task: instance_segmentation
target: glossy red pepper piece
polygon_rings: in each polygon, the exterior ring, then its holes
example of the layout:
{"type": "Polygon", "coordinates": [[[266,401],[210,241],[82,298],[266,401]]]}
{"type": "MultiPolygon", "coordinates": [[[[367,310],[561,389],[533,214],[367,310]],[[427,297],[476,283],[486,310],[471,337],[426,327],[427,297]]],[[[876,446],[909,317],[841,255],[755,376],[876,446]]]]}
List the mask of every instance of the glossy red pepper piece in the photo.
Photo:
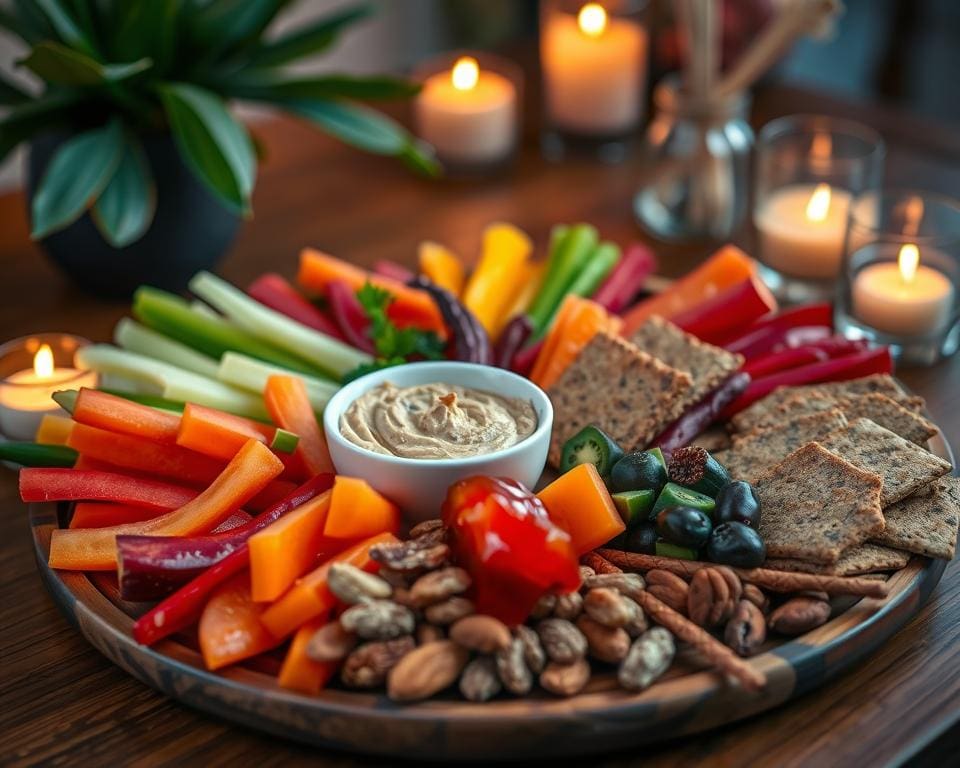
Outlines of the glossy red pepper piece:
{"type": "Polygon", "coordinates": [[[552,522],[544,505],[535,495],[518,483],[509,479],[475,476],[452,485],[443,506],[443,518],[451,533],[454,551],[460,564],[470,573],[473,581],[473,595],[478,612],[493,615],[512,625],[524,621],[538,599],[549,590],[570,591],[578,588],[580,581],[578,562],[569,534],[552,522]]]}

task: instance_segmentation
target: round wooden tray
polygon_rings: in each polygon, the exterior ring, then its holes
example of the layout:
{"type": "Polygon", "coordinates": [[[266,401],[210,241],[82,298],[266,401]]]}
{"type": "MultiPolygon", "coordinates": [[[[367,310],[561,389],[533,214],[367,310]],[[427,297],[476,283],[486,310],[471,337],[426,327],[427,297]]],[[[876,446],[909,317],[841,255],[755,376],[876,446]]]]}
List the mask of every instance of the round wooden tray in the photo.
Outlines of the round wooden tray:
{"type": "MultiPolygon", "coordinates": [[[[890,576],[888,599],[837,600],[829,623],[789,642],[773,643],[749,662],[766,675],[769,683],[762,693],[750,694],[702,668],[697,659],[682,653],[666,676],[640,695],[618,689],[612,674],[596,674],[585,691],[572,699],[557,699],[541,693],[518,699],[505,697],[482,704],[468,703],[453,695],[413,705],[396,705],[380,693],[359,693],[331,687],[314,698],[281,689],[268,672],[240,666],[212,674],[203,667],[200,655],[186,638],[170,638],[149,649],[131,639],[132,620],[147,606],[120,601],[109,580],[97,575],[53,570],[47,564],[51,531],[63,522],[67,505],[34,504],[29,511],[39,569],[52,596],[89,642],[109,659],[141,681],[180,702],[237,723],[283,737],[323,747],[424,760],[529,758],[604,752],[700,732],[762,712],[813,689],[869,655],[915,615],[943,575],[946,561],[914,557],[906,568],[890,576]]],[[[953,460],[941,433],[930,444],[937,455],[953,460]]]]}

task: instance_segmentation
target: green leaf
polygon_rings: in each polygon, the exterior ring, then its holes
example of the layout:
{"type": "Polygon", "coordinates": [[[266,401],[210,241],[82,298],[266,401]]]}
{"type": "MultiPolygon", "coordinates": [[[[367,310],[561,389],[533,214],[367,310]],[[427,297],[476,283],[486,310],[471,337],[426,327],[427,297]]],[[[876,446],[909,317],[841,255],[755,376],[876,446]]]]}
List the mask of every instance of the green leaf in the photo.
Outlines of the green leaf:
{"type": "Polygon", "coordinates": [[[256,163],[252,144],[246,131],[230,114],[222,100],[214,94],[196,86],[181,83],[161,86],[160,93],[169,122],[181,154],[198,178],[231,207],[245,213],[250,211],[250,200],[256,173],[256,163]]]}
{"type": "Polygon", "coordinates": [[[251,63],[256,66],[273,66],[288,63],[322,51],[330,46],[337,38],[342,30],[357,21],[371,15],[373,8],[367,4],[342,10],[338,13],[319,19],[292,32],[270,41],[260,43],[251,53],[251,63]]]}
{"type": "Polygon", "coordinates": [[[122,64],[102,64],[93,58],[58,43],[46,41],[35,45],[29,55],[19,63],[30,69],[36,74],[47,81],[63,85],[86,86],[120,82],[143,72],[152,66],[152,60],[145,58],[122,64]]]}
{"type": "Polygon", "coordinates": [[[212,60],[261,34],[283,6],[282,0],[211,0],[194,12],[190,20],[190,29],[198,51],[205,60],[212,60]]]}
{"type": "Polygon", "coordinates": [[[55,32],[44,14],[33,0],[13,0],[13,6],[15,22],[15,31],[29,44],[53,37],[55,32]]]}
{"type": "Polygon", "coordinates": [[[120,121],[115,118],[105,126],[79,134],[61,145],[49,163],[32,201],[33,239],[40,239],[69,225],[81,215],[90,203],[97,198],[114,174],[123,152],[123,131],[120,121]]]}
{"type": "Polygon", "coordinates": [[[363,77],[339,75],[333,75],[293,78],[285,72],[269,71],[247,71],[219,80],[216,85],[232,97],[281,103],[290,100],[339,99],[381,100],[409,98],[419,92],[420,84],[411,81],[387,76],[369,76],[363,77]]]}
{"type": "Polygon", "coordinates": [[[97,54],[92,42],[83,31],[74,18],[64,2],[60,0],[32,0],[36,5],[40,7],[61,40],[72,48],[92,56],[97,54]]]}
{"type": "Polygon", "coordinates": [[[177,24],[182,5],[182,0],[137,0],[137,2],[128,2],[124,4],[124,14],[117,21],[116,32],[111,35],[113,54],[116,60],[127,61],[146,56],[155,61],[155,70],[160,73],[166,73],[174,58],[177,24]]]}
{"type": "Polygon", "coordinates": [[[128,132],[125,136],[122,156],[114,174],[92,208],[91,213],[94,221],[105,240],[118,249],[138,240],[145,234],[152,222],[156,206],[156,193],[146,155],[139,141],[128,132]]]}
{"type": "Polygon", "coordinates": [[[65,121],[78,100],[77,96],[72,94],[52,94],[18,105],[9,110],[0,123],[0,164],[4,160],[11,150],[21,143],[28,140],[44,131],[56,128],[65,121]]]}
{"type": "Polygon", "coordinates": [[[31,96],[18,85],[11,80],[0,73],[0,105],[11,106],[31,101],[31,96]]]}

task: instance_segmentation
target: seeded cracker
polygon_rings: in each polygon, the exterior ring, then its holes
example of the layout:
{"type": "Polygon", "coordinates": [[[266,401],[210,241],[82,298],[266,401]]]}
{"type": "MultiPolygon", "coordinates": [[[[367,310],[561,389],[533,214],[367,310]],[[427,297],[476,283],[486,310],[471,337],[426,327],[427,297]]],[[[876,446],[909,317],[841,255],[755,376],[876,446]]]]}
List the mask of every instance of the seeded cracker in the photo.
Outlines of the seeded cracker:
{"type": "Polygon", "coordinates": [[[692,402],[698,402],[742,366],[744,359],[742,355],[732,353],[701,341],[694,336],[683,331],[675,325],[657,316],[652,316],[635,332],[630,341],[643,351],[657,358],[665,364],[689,373],[693,380],[693,389],[690,396],[692,402]]]}
{"type": "Polygon", "coordinates": [[[953,494],[960,493],[960,477],[943,477],[936,483],[933,493],[927,497],[913,495],[885,508],[883,513],[887,525],[883,533],[873,538],[875,542],[929,557],[950,560],[954,557],[960,520],[960,504],[953,494]]]}
{"type": "Polygon", "coordinates": [[[885,571],[898,570],[906,566],[910,558],[910,553],[868,542],[851,548],[843,553],[837,562],[833,564],[814,563],[796,559],[778,558],[768,558],[764,564],[766,568],[832,576],[852,576],[885,571]]]}
{"type": "Polygon", "coordinates": [[[937,428],[932,422],[898,403],[891,398],[881,393],[869,393],[839,401],[839,406],[849,420],[853,421],[859,418],[867,418],[905,439],[924,447],[932,436],[937,435],[937,428]]]}
{"type": "Polygon", "coordinates": [[[765,469],[775,464],[806,443],[817,440],[847,425],[847,421],[839,409],[801,416],[772,428],[752,432],[742,436],[734,436],[732,447],[723,453],[723,462],[733,478],[751,481],[765,469]]]}
{"type": "Polygon", "coordinates": [[[768,556],[772,558],[792,558],[824,563],[835,563],[846,549],[861,543],[882,531],[884,524],[880,506],[881,478],[875,474],[859,469],[816,442],[810,442],[792,453],[779,463],[763,472],[754,483],[763,510],[759,532],[766,544],[768,556]]]}
{"type": "Polygon", "coordinates": [[[851,463],[864,470],[881,476],[883,480],[881,503],[885,507],[907,497],[921,487],[937,479],[951,470],[951,466],[948,462],[869,420],[861,418],[852,422],[849,426],[835,432],[821,440],[824,447],[842,456],[851,463]]]}
{"type": "Polygon", "coordinates": [[[606,432],[627,451],[642,448],[665,427],[679,417],[690,402],[691,376],[662,363],[614,334],[600,333],[583,349],[548,392],[554,408],[554,422],[549,461],[555,466],[559,466],[562,444],[585,426],[594,424],[606,432]]]}

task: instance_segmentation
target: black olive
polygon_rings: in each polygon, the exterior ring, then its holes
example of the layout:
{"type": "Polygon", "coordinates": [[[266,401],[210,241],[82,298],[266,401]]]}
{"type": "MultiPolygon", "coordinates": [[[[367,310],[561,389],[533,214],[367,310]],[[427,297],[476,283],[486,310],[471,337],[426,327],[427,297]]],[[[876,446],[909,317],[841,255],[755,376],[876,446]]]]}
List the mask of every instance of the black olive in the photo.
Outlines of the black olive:
{"type": "Polygon", "coordinates": [[[713,515],[714,519],[717,523],[734,522],[739,522],[757,529],[760,523],[761,507],[760,501],[752,486],[747,481],[737,480],[729,483],[722,488],[716,498],[716,504],[713,515]]]}
{"type": "Polygon", "coordinates": [[[733,521],[719,524],[710,536],[706,548],[706,558],[712,562],[737,567],[752,568],[761,566],[766,558],[766,550],[764,542],[756,530],[740,522],[733,521]]]}
{"type": "Polygon", "coordinates": [[[656,517],[656,530],[659,535],[669,542],[685,547],[698,549],[706,543],[711,534],[712,524],[710,517],[701,510],[690,507],[680,506],[665,507],[656,517]]]}
{"type": "Polygon", "coordinates": [[[657,535],[655,527],[652,523],[643,523],[626,532],[625,537],[623,542],[625,550],[632,552],[643,554],[655,554],[657,535]]]}
{"type": "Polygon", "coordinates": [[[659,493],[667,482],[667,473],[661,458],[652,452],[643,451],[628,454],[619,459],[613,467],[610,473],[609,484],[610,490],[615,493],[639,490],[653,490],[655,494],[659,493]]]}

